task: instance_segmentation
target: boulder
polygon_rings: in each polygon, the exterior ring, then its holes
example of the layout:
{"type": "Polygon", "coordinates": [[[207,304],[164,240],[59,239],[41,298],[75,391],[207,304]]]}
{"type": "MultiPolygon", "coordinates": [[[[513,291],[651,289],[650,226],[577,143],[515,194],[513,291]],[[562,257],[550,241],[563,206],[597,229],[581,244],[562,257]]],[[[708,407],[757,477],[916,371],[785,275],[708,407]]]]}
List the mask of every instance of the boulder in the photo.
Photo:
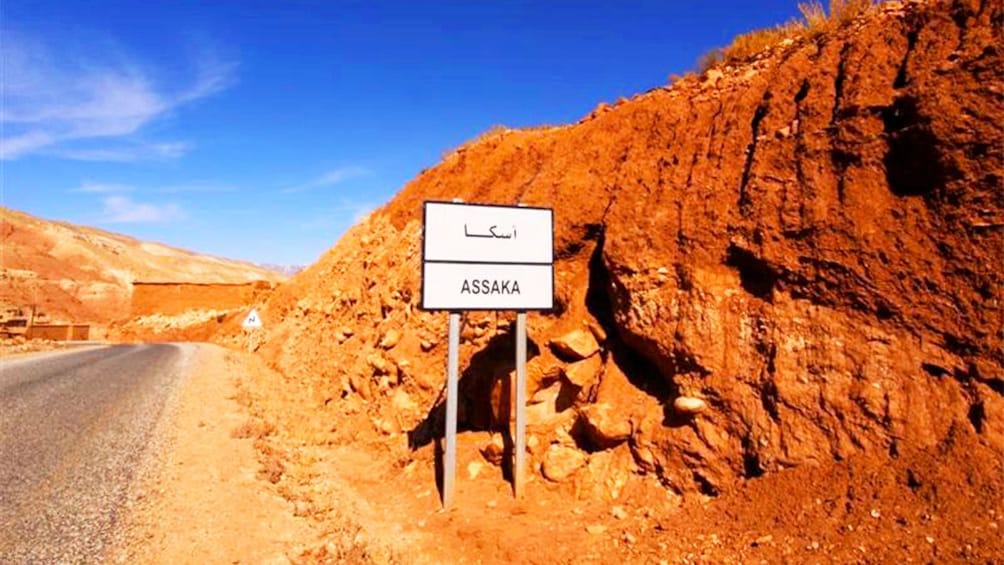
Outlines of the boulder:
{"type": "Polygon", "coordinates": [[[587,390],[595,383],[602,368],[602,359],[598,356],[593,355],[587,358],[569,365],[564,369],[563,373],[566,379],[572,384],[581,389],[587,390]]]}
{"type": "Polygon", "coordinates": [[[583,328],[579,328],[571,331],[561,336],[551,339],[549,343],[552,348],[557,354],[570,360],[579,360],[584,359],[593,355],[599,351],[599,345],[593,333],[587,329],[583,328]]]}
{"type": "Polygon", "coordinates": [[[544,455],[542,465],[542,472],[545,478],[555,482],[560,482],[568,478],[585,465],[588,458],[586,454],[575,448],[567,446],[555,444],[550,446],[544,455]]]}
{"type": "Polygon", "coordinates": [[[680,396],[673,400],[673,408],[676,413],[685,416],[692,416],[702,412],[708,407],[705,401],[699,398],[686,396],[680,396]]]}
{"type": "Polygon", "coordinates": [[[609,449],[629,439],[632,432],[632,425],[630,419],[625,414],[614,411],[611,405],[605,402],[587,406],[580,411],[580,420],[591,443],[599,449],[609,449]]]}
{"type": "Polygon", "coordinates": [[[551,351],[547,350],[543,350],[540,355],[534,357],[527,362],[527,392],[532,395],[541,390],[551,386],[562,377],[564,370],[564,363],[557,359],[551,351]]]}

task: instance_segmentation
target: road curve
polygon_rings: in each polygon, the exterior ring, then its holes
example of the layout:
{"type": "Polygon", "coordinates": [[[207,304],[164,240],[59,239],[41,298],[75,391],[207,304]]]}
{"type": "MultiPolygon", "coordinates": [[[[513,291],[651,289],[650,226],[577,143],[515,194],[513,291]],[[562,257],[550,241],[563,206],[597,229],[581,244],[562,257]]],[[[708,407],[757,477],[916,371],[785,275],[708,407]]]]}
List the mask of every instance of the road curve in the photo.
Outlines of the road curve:
{"type": "Polygon", "coordinates": [[[113,538],[122,506],[150,444],[167,399],[187,372],[192,346],[158,344],[154,345],[120,345],[56,355],[0,361],[0,563],[93,562],[103,560],[105,550],[113,538]]]}

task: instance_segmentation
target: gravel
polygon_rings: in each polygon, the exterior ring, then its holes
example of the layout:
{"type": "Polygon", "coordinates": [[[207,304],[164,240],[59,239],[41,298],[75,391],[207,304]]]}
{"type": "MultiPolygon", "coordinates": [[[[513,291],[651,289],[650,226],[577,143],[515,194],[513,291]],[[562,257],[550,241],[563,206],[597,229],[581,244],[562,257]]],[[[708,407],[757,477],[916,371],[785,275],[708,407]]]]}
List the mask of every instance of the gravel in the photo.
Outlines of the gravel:
{"type": "Polygon", "coordinates": [[[160,343],[156,345],[125,345],[25,359],[0,361],[0,563],[96,562],[101,560],[115,535],[120,515],[131,487],[144,463],[166,402],[186,374],[195,347],[160,343]]]}

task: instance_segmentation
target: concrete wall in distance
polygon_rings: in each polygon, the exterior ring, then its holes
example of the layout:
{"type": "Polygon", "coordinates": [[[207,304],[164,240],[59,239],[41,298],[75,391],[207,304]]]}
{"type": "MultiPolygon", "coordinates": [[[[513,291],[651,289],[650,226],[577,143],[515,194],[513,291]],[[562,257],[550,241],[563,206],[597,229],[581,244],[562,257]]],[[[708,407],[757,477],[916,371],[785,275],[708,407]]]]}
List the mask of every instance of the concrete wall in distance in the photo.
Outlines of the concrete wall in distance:
{"type": "Polygon", "coordinates": [[[25,335],[26,339],[41,339],[53,341],[65,341],[70,340],[81,341],[85,341],[89,339],[90,329],[90,325],[52,324],[37,324],[29,327],[25,335]]]}

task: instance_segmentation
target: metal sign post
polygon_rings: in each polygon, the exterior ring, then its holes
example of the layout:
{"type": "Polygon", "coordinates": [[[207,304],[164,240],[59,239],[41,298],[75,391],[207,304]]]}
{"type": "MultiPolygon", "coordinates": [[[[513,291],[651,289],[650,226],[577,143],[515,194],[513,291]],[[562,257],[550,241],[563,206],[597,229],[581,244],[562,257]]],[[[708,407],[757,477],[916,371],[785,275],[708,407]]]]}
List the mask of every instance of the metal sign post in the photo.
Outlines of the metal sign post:
{"type": "Polygon", "coordinates": [[[525,480],[525,458],[526,400],[526,360],[527,348],[526,313],[521,311],[517,313],[516,328],[516,349],[515,424],[513,484],[515,498],[519,498],[523,495],[525,480]]]}
{"type": "Polygon", "coordinates": [[[455,484],[457,429],[459,354],[460,312],[450,312],[449,317],[448,350],[448,374],[447,378],[445,448],[443,472],[443,508],[450,508],[453,503],[455,484]]]}
{"type": "Polygon", "coordinates": [[[455,200],[451,202],[425,202],[423,210],[422,285],[421,309],[429,311],[449,311],[445,440],[442,481],[444,508],[450,508],[454,503],[456,465],[459,357],[460,312],[475,310],[488,311],[517,310],[516,332],[515,413],[513,472],[514,495],[518,498],[524,491],[526,475],[526,367],[527,345],[526,310],[551,310],[554,298],[553,239],[553,210],[545,208],[468,204],[455,200]]]}

